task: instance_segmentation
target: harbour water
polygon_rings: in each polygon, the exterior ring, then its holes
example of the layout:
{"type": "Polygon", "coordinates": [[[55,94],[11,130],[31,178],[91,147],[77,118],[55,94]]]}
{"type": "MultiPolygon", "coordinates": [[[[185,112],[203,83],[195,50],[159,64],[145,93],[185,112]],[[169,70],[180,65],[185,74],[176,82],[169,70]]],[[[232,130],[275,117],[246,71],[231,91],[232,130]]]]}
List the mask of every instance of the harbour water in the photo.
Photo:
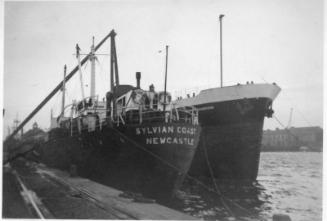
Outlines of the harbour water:
{"type": "Polygon", "coordinates": [[[264,217],[271,216],[271,214],[279,212],[287,214],[291,216],[292,220],[304,221],[309,220],[313,221],[322,219],[322,177],[323,153],[311,152],[278,152],[276,153],[269,152],[261,154],[261,166],[260,166],[258,182],[265,188],[265,194],[269,195],[270,197],[266,204],[265,208],[271,208],[268,210],[262,211],[261,215],[264,217]]]}
{"type": "MultiPolygon", "coordinates": [[[[210,192],[207,188],[191,179],[187,179],[182,189],[178,200],[170,205],[175,208],[197,217],[210,220],[223,219],[233,216],[237,216],[237,220],[272,220],[272,216],[277,213],[286,214],[290,216],[292,220],[303,221],[311,220],[314,221],[322,220],[322,162],[323,154],[315,152],[263,152],[261,154],[258,181],[254,183],[224,183],[216,181],[219,191],[223,197],[216,193],[210,192]]],[[[215,189],[213,181],[209,180],[202,180],[207,187],[215,189]]]]}

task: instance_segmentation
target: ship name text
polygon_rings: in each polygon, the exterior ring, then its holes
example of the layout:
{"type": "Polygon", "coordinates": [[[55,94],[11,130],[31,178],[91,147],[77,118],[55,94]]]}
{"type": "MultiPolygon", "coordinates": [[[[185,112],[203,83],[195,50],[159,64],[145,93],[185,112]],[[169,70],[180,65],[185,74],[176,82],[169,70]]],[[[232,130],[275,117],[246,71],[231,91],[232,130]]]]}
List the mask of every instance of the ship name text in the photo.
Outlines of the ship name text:
{"type": "Polygon", "coordinates": [[[146,138],[146,144],[181,144],[194,145],[194,139],[192,138],[170,137],[149,137],[151,138],[146,138]]]}
{"type": "Polygon", "coordinates": [[[158,126],[154,127],[142,127],[136,128],[136,135],[144,135],[163,134],[167,134],[171,133],[184,134],[193,135],[196,133],[196,129],[195,127],[173,126],[158,126]]]}
{"type": "Polygon", "coordinates": [[[163,126],[143,127],[139,127],[135,128],[135,132],[137,136],[145,136],[145,144],[150,145],[170,144],[181,145],[189,145],[193,146],[194,144],[194,136],[197,132],[197,127],[177,126],[173,125],[175,126],[163,126]]]}

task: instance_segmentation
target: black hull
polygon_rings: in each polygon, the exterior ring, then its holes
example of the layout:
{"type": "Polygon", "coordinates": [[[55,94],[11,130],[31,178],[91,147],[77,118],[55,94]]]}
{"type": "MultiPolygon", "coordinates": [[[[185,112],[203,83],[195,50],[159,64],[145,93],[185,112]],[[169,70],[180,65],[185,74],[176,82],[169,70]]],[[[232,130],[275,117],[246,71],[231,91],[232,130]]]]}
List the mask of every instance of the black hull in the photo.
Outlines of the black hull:
{"type": "Polygon", "coordinates": [[[49,140],[42,150],[41,155],[44,163],[51,167],[56,167],[61,169],[68,170],[72,165],[76,165],[78,175],[85,177],[106,185],[112,186],[118,189],[139,192],[146,196],[161,200],[165,200],[171,198],[182,183],[187,172],[190,166],[198,143],[200,131],[198,127],[179,123],[152,123],[126,127],[124,126],[113,128],[105,126],[100,130],[93,132],[82,132],[82,134],[77,136],[70,136],[68,131],[61,129],[56,129],[51,131],[49,140]],[[195,128],[194,134],[184,134],[181,130],[177,131],[178,126],[180,128],[195,128]],[[151,128],[164,128],[172,127],[175,131],[159,131],[154,132],[151,128]],[[183,139],[175,143],[174,137],[183,139]],[[166,138],[166,141],[160,141],[160,138],[166,138]]]}
{"type": "MultiPolygon", "coordinates": [[[[243,179],[246,180],[254,180],[257,178],[260,156],[260,149],[262,137],[264,118],[269,106],[272,101],[267,98],[255,98],[251,99],[246,99],[227,101],[209,104],[205,104],[204,110],[199,112],[199,122],[202,129],[199,145],[189,173],[194,176],[201,177],[199,176],[211,177],[208,165],[208,160],[213,172],[214,177],[218,179],[235,180],[243,179]]],[[[197,106],[202,109],[204,106],[197,106]]]]}

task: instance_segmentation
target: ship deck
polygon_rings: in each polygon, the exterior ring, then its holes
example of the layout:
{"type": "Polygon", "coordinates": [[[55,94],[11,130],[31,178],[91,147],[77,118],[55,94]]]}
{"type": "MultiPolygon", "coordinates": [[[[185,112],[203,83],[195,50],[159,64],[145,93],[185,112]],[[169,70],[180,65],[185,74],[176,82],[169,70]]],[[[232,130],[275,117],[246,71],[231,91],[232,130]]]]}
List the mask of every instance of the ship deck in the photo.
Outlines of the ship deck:
{"type": "Polygon", "coordinates": [[[54,169],[48,168],[44,165],[31,162],[22,159],[18,159],[10,165],[4,166],[3,199],[3,218],[33,218],[78,219],[143,219],[152,220],[156,219],[165,220],[191,220],[196,218],[191,216],[177,211],[153,202],[138,202],[132,198],[125,198],[123,192],[108,186],[105,186],[84,178],[78,177],[71,177],[69,173],[54,169]]]}

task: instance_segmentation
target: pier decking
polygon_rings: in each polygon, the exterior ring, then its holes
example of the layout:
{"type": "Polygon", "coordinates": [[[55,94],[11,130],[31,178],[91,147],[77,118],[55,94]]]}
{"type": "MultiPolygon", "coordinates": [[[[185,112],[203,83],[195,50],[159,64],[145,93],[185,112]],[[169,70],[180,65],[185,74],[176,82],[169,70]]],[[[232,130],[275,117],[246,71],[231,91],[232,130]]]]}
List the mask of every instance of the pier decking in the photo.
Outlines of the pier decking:
{"type": "Polygon", "coordinates": [[[133,198],[126,198],[121,196],[123,192],[104,185],[99,184],[84,178],[78,177],[72,177],[66,172],[54,169],[50,169],[43,165],[26,161],[22,159],[17,159],[10,167],[6,167],[4,171],[4,183],[3,218],[35,218],[40,217],[39,213],[45,218],[84,219],[141,219],[182,220],[190,220],[196,218],[155,203],[136,202],[133,198]],[[35,206],[38,208],[39,212],[35,211],[35,206]],[[24,193],[19,195],[19,191],[24,193]],[[25,186],[23,188],[21,182],[25,186]]]}

